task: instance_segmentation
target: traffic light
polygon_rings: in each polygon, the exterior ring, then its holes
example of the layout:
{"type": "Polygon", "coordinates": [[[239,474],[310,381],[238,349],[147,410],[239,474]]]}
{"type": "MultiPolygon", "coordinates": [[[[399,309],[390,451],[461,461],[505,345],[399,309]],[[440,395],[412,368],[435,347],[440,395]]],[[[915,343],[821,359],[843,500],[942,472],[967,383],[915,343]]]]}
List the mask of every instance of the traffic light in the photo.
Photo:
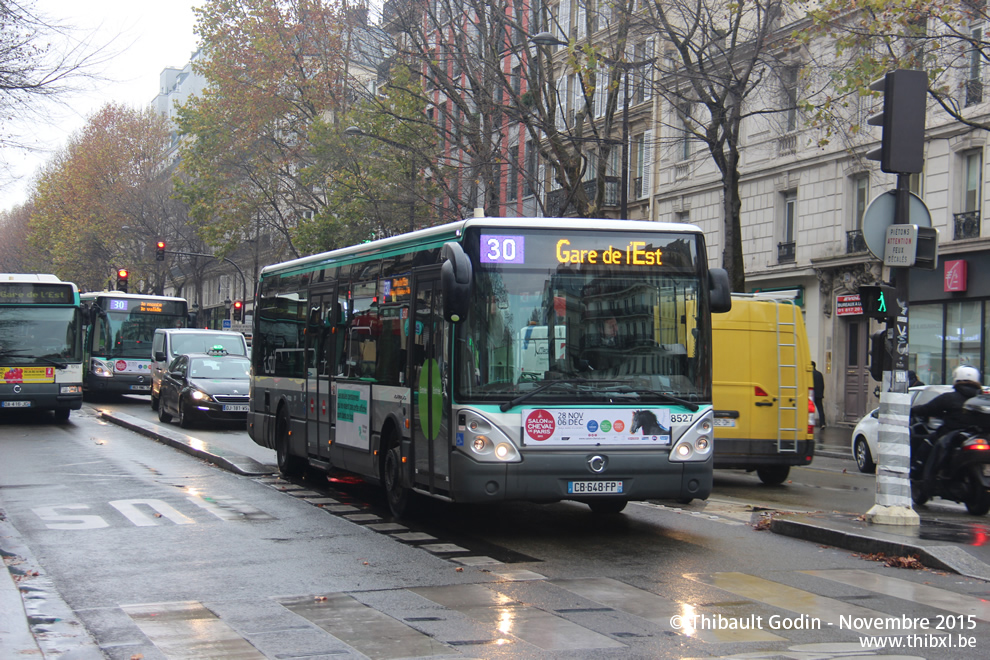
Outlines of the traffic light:
{"type": "Polygon", "coordinates": [[[928,80],[927,71],[899,69],[886,74],[883,78],[871,84],[870,89],[884,93],[882,112],[870,117],[867,124],[882,127],[881,147],[868,153],[866,158],[880,162],[882,172],[902,174],[919,173],[923,171],[924,155],[925,122],[928,80]]]}
{"type": "Polygon", "coordinates": [[[870,336],[870,353],[869,372],[872,378],[881,383],[883,379],[883,372],[891,370],[893,363],[892,357],[887,345],[887,330],[881,330],[870,336]]]}
{"type": "Polygon", "coordinates": [[[888,285],[878,285],[876,286],[860,286],[859,291],[861,307],[864,315],[875,319],[894,319],[900,314],[901,310],[896,298],[896,289],[888,285]]]}
{"type": "Polygon", "coordinates": [[[127,269],[121,268],[117,270],[117,279],[116,286],[118,291],[125,293],[128,291],[128,281],[129,273],[127,269]]]}
{"type": "Polygon", "coordinates": [[[243,308],[243,302],[239,300],[233,301],[233,321],[239,322],[242,320],[243,308]]]}
{"type": "Polygon", "coordinates": [[[156,244],[156,261],[165,261],[165,252],[166,244],[164,240],[159,240],[156,244]]]}

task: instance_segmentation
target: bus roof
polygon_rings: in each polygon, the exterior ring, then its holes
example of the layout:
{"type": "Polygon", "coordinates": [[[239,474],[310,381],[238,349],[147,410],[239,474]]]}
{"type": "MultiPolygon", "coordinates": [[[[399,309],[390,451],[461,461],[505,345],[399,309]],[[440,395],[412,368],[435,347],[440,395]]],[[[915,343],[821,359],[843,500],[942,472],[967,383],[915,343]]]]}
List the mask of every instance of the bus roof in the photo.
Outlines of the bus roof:
{"type": "Polygon", "coordinates": [[[108,291],[89,292],[80,293],[80,298],[86,300],[92,300],[101,297],[107,297],[152,300],[175,301],[187,302],[185,298],[168,296],[160,296],[149,294],[142,294],[126,293],[118,291],[108,291]]]}
{"type": "Polygon", "coordinates": [[[70,282],[63,282],[57,276],[50,274],[16,273],[2,273],[0,276],[0,282],[25,283],[50,283],[65,284],[75,286],[70,282]]]}
{"type": "Polygon", "coordinates": [[[438,247],[447,241],[459,239],[465,230],[471,227],[550,229],[562,228],[617,231],[668,232],[702,234],[701,229],[695,225],[683,223],[673,223],[631,220],[527,217],[517,218],[498,218],[480,217],[463,220],[317,254],[267,266],[261,270],[259,279],[278,273],[289,272],[304,272],[320,266],[329,266],[376,255],[380,256],[393,250],[400,253],[411,248],[421,248],[438,247]]]}

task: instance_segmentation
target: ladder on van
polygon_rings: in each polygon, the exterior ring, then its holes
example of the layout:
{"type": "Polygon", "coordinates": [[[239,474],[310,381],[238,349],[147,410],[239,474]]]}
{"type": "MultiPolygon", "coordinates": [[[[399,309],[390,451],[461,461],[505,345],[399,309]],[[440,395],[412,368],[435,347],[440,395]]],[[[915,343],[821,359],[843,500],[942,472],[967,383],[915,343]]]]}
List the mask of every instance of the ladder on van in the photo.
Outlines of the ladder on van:
{"type": "Polygon", "coordinates": [[[776,317],[778,381],[778,436],[777,441],[779,453],[797,453],[800,434],[800,400],[798,388],[797,339],[797,314],[800,313],[797,304],[775,301],[776,317]],[[784,318],[784,308],[791,310],[789,320],[784,318]],[[794,405],[784,405],[789,399],[794,405]]]}

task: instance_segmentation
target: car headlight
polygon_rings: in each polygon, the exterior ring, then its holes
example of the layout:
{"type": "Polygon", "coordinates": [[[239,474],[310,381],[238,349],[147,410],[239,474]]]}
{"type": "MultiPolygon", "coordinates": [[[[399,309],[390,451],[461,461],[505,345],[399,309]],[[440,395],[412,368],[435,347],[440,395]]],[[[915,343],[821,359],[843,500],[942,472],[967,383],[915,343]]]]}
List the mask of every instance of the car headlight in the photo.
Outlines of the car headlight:
{"type": "Polygon", "coordinates": [[[682,435],[673,448],[670,455],[670,462],[698,462],[707,460],[712,453],[714,439],[713,432],[713,412],[709,409],[686,431],[682,435]]]}
{"type": "Polygon", "coordinates": [[[459,411],[459,415],[456,446],[475,459],[482,462],[521,462],[521,456],[518,449],[505,434],[489,421],[479,414],[472,411],[459,411]]]}
{"type": "Polygon", "coordinates": [[[193,389],[190,393],[191,398],[197,401],[208,402],[212,401],[212,397],[201,390],[193,389]]]}

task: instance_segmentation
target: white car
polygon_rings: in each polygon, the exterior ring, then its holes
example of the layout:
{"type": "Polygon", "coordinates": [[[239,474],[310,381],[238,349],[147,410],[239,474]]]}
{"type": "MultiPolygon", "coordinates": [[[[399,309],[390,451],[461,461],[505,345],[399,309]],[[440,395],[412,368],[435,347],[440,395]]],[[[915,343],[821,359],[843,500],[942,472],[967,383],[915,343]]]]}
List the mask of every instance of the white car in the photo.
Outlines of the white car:
{"type": "MultiPolygon", "coordinates": [[[[876,460],[878,456],[878,418],[879,408],[875,408],[861,419],[853,430],[851,449],[859,470],[864,473],[874,473],[876,468],[876,460]]],[[[912,406],[926,403],[940,394],[953,390],[951,385],[925,385],[909,389],[912,399],[912,406]]]]}

